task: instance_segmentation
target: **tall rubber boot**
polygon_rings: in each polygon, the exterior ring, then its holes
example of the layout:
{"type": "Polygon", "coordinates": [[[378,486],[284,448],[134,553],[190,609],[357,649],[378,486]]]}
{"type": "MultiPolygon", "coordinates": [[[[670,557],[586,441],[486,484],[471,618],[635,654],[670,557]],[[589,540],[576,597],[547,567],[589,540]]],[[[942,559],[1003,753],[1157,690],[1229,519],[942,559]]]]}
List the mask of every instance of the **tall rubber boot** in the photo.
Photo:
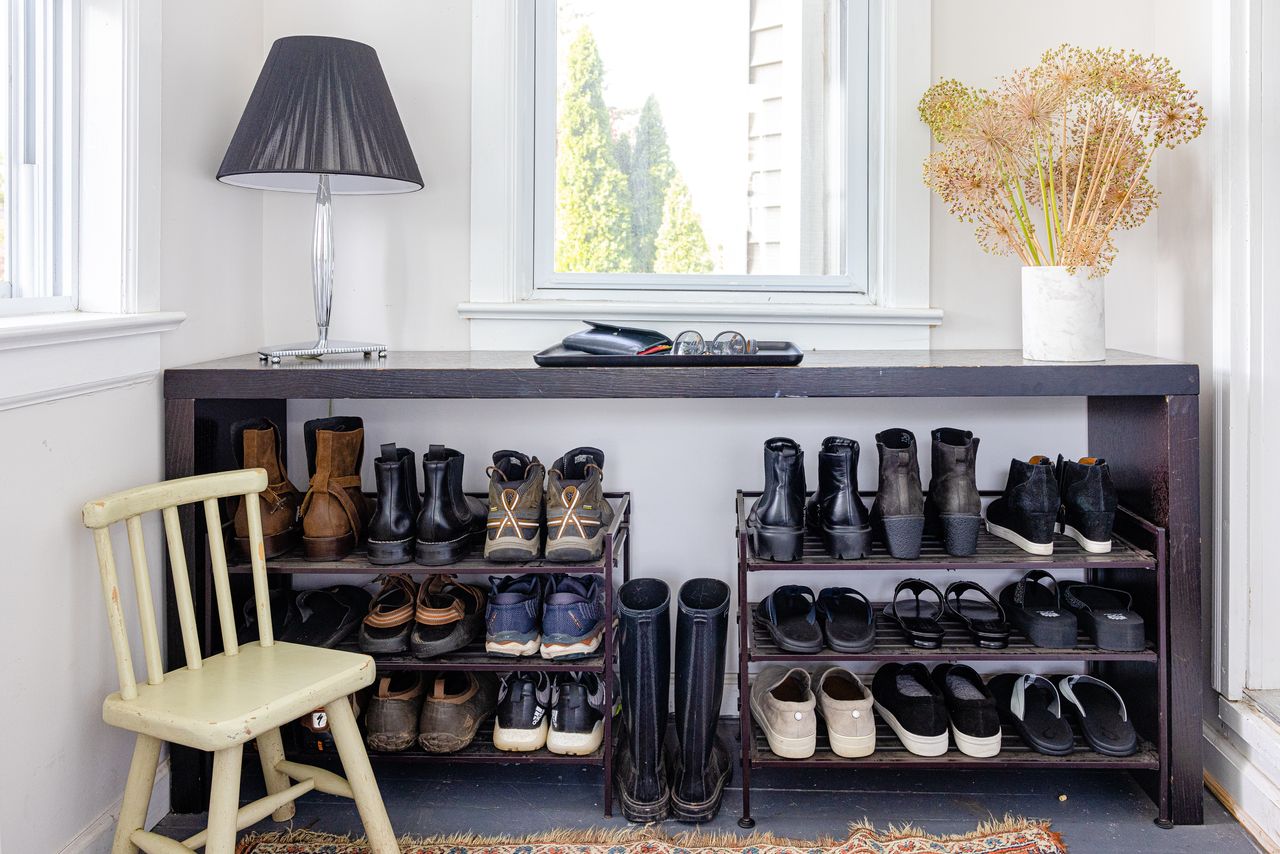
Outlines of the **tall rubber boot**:
{"type": "Polygon", "coordinates": [[[671,802],[671,816],[678,821],[699,823],[713,820],[719,809],[722,795],[731,773],[729,753],[717,734],[723,692],[730,588],[718,579],[698,578],[686,582],[680,588],[677,620],[675,705],[678,748],[674,751],[671,802]]]}
{"type": "Polygon", "coordinates": [[[651,578],[638,578],[623,584],[618,595],[619,627],[618,631],[619,675],[621,681],[623,736],[615,760],[615,780],[623,815],[628,821],[648,823],[667,818],[670,798],[664,751],[669,709],[670,648],[669,587],[665,582],[651,578]]]}

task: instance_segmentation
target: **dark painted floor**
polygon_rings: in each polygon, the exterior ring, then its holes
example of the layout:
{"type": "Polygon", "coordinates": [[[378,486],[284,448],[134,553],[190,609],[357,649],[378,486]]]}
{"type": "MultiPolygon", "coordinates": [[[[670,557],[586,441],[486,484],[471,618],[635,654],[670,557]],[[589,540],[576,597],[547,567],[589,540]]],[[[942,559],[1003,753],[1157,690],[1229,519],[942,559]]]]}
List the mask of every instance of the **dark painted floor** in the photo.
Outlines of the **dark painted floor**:
{"type": "MultiPolygon", "coordinates": [[[[824,834],[843,838],[848,823],[866,817],[882,828],[892,822],[911,822],[935,833],[967,832],[987,817],[1008,814],[1049,819],[1065,839],[1073,854],[1229,854],[1258,851],[1237,823],[1206,792],[1204,826],[1161,830],[1154,825],[1155,808],[1138,784],[1124,772],[1009,772],[976,774],[960,773],[836,771],[815,779],[812,773],[783,769],[755,772],[752,798],[759,829],[802,839],[824,834]]],[[[380,765],[377,770],[392,823],[398,833],[439,834],[466,831],[491,834],[525,834],[561,827],[626,826],[620,818],[603,819],[599,770],[540,766],[380,765]]],[[[293,826],[338,833],[362,832],[353,803],[313,792],[300,800],[293,826]]],[[[735,822],[740,812],[740,788],[729,790],[718,819],[706,828],[742,833],[735,822]]],[[[204,816],[169,815],[157,830],[178,839],[202,828],[204,816]]],[[[260,796],[260,782],[246,784],[247,798],[260,796]]],[[[281,829],[269,819],[255,829],[281,829]]],[[[684,830],[686,826],[668,823],[668,830],[684,830]]]]}

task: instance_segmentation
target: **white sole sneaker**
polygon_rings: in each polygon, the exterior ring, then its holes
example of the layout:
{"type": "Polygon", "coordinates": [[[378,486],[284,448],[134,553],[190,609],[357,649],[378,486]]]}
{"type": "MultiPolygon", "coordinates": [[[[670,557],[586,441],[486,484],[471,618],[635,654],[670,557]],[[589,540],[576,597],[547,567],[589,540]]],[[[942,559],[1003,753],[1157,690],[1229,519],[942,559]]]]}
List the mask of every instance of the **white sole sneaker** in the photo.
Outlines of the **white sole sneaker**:
{"type": "Polygon", "coordinates": [[[1054,527],[1056,531],[1074,539],[1087,553],[1105,554],[1112,551],[1112,541],[1094,541],[1084,537],[1074,526],[1060,524],[1054,527]]]}
{"type": "Polygon", "coordinates": [[[967,756],[978,758],[986,758],[998,755],[1002,746],[1002,735],[998,733],[989,737],[979,737],[969,736],[961,732],[953,725],[950,728],[958,749],[967,756]]]}
{"type": "Polygon", "coordinates": [[[1053,542],[1047,544],[1031,542],[1012,530],[986,521],[986,528],[989,533],[1013,543],[1028,553],[1047,556],[1053,554],[1053,542]]]}
{"type": "Polygon", "coordinates": [[[589,655],[599,648],[603,634],[603,624],[602,624],[593,635],[581,641],[567,644],[550,643],[542,642],[540,649],[541,657],[545,659],[554,659],[572,656],[579,657],[589,655]]]}
{"type": "Polygon", "coordinates": [[[816,720],[814,734],[798,737],[781,736],[771,729],[765,716],[758,707],[754,697],[752,697],[750,704],[753,719],[765,734],[771,752],[782,758],[793,759],[803,759],[812,756],[816,749],[816,720]]]}
{"type": "Polygon", "coordinates": [[[549,730],[548,721],[544,718],[540,725],[533,729],[504,729],[495,719],[493,735],[493,744],[500,750],[515,752],[526,752],[538,750],[546,745],[549,730]]]}
{"type": "Polygon", "coordinates": [[[603,739],[604,724],[603,719],[595,723],[591,733],[564,733],[551,730],[547,733],[546,746],[551,753],[562,755],[587,755],[596,751],[602,743],[603,739]]]}
{"type": "Polygon", "coordinates": [[[839,756],[846,758],[858,758],[870,755],[875,751],[876,737],[874,732],[866,735],[852,736],[834,733],[828,725],[828,738],[832,752],[839,756]]]}
{"type": "Polygon", "coordinates": [[[538,654],[541,642],[541,637],[536,637],[526,642],[512,641],[503,642],[486,640],[485,647],[487,652],[495,654],[516,657],[534,656],[538,654]]]}
{"type": "Polygon", "coordinates": [[[941,756],[947,752],[949,745],[949,740],[947,731],[935,736],[921,735],[908,731],[901,725],[893,714],[883,707],[880,703],[876,701],[874,708],[891,728],[908,751],[916,755],[925,756],[941,756]]]}

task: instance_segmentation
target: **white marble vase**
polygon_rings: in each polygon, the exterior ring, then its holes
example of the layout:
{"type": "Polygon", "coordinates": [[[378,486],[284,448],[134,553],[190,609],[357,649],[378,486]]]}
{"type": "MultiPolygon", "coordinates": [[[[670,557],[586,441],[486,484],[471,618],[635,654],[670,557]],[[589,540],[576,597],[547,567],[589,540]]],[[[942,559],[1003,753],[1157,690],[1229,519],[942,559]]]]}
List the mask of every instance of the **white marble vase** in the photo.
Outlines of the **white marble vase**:
{"type": "Polygon", "coordinates": [[[1076,362],[1100,361],[1105,360],[1104,281],[1102,277],[1089,279],[1089,268],[1077,268],[1073,275],[1066,266],[1023,266],[1022,271],[1021,300],[1023,357],[1027,359],[1043,361],[1076,362]]]}

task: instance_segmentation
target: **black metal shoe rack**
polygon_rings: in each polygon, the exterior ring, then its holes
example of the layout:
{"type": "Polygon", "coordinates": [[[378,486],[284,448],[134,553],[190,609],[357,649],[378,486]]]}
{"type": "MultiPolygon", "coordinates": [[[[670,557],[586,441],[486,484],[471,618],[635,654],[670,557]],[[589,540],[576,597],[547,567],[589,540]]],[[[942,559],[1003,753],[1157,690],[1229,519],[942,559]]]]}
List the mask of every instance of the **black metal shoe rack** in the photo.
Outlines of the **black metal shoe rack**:
{"type": "Polygon", "coordinates": [[[796,562],[782,563],[756,558],[747,530],[747,512],[757,493],[737,492],[739,679],[742,803],[741,828],[755,827],[749,800],[753,770],[775,767],[824,769],[1113,769],[1133,772],[1158,806],[1157,825],[1170,828],[1168,714],[1166,531],[1121,507],[1111,553],[1087,554],[1070,538],[1057,536],[1052,556],[1035,556],[981,530],[976,554],[968,557],[949,557],[938,539],[926,534],[918,560],[894,560],[877,541],[870,555],[857,561],[828,558],[819,537],[806,533],[802,558],[796,562]],[[830,750],[820,717],[815,754],[807,759],[786,759],[771,753],[765,735],[751,720],[749,672],[751,663],[832,664],[884,663],[889,662],[1007,662],[1012,671],[1022,662],[1083,663],[1089,672],[1109,681],[1122,695],[1139,736],[1139,750],[1129,757],[1109,757],[1091,751],[1077,731],[1075,752],[1064,757],[1046,756],[1028,748],[1011,728],[1005,728],[1001,753],[991,758],[973,758],[954,748],[939,757],[922,757],[908,752],[877,714],[876,750],[865,758],[842,758],[830,750]],[[939,649],[914,648],[897,625],[882,614],[883,603],[876,603],[876,645],[862,654],[839,653],[826,648],[816,654],[794,654],[779,649],[764,630],[756,630],[753,619],[758,603],[749,599],[748,578],[755,571],[809,573],[842,570],[856,573],[891,572],[896,580],[926,570],[949,570],[961,578],[980,581],[983,570],[1025,571],[1036,568],[1057,571],[1083,569],[1089,581],[1129,590],[1148,628],[1147,649],[1136,653],[1100,650],[1082,633],[1073,648],[1055,649],[1035,647],[1016,627],[1007,648],[995,650],[977,648],[963,624],[944,618],[945,637],[939,649]]]}
{"type": "MultiPolygon", "coordinates": [[[[601,674],[610,711],[615,707],[615,622],[613,618],[618,568],[624,583],[631,576],[630,537],[631,495],[626,492],[606,492],[616,514],[605,534],[601,558],[586,564],[554,563],[539,559],[525,564],[491,562],[484,558],[481,544],[460,561],[447,566],[429,567],[411,563],[395,566],[374,566],[361,547],[343,559],[328,561],[307,561],[299,550],[266,562],[269,576],[317,575],[372,576],[400,572],[419,576],[449,574],[487,585],[487,576],[530,573],[602,574],[606,593],[606,620],[602,651],[590,657],[568,661],[547,660],[536,656],[516,659],[486,653],[483,635],[463,650],[433,659],[419,659],[410,655],[374,655],[378,671],[492,671],[592,672],[601,674]]],[[[615,730],[612,714],[605,716],[603,746],[588,756],[557,755],[545,749],[527,752],[501,751],[493,745],[491,719],[484,721],[470,746],[454,753],[432,754],[415,747],[396,753],[369,752],[372,762],[486,763],[491,764],[552,764],[602,767],[604,816],[612,816],[612,767],[615,730]]],[[[359,652],[354,636],[339,648],[359,652]]],[[[252,568],[246,564],[229,567],[232,572],[248,573],[252,568]]],[[[307,755],[307,761],[315,762],[315,755],[307,755]]]]}

